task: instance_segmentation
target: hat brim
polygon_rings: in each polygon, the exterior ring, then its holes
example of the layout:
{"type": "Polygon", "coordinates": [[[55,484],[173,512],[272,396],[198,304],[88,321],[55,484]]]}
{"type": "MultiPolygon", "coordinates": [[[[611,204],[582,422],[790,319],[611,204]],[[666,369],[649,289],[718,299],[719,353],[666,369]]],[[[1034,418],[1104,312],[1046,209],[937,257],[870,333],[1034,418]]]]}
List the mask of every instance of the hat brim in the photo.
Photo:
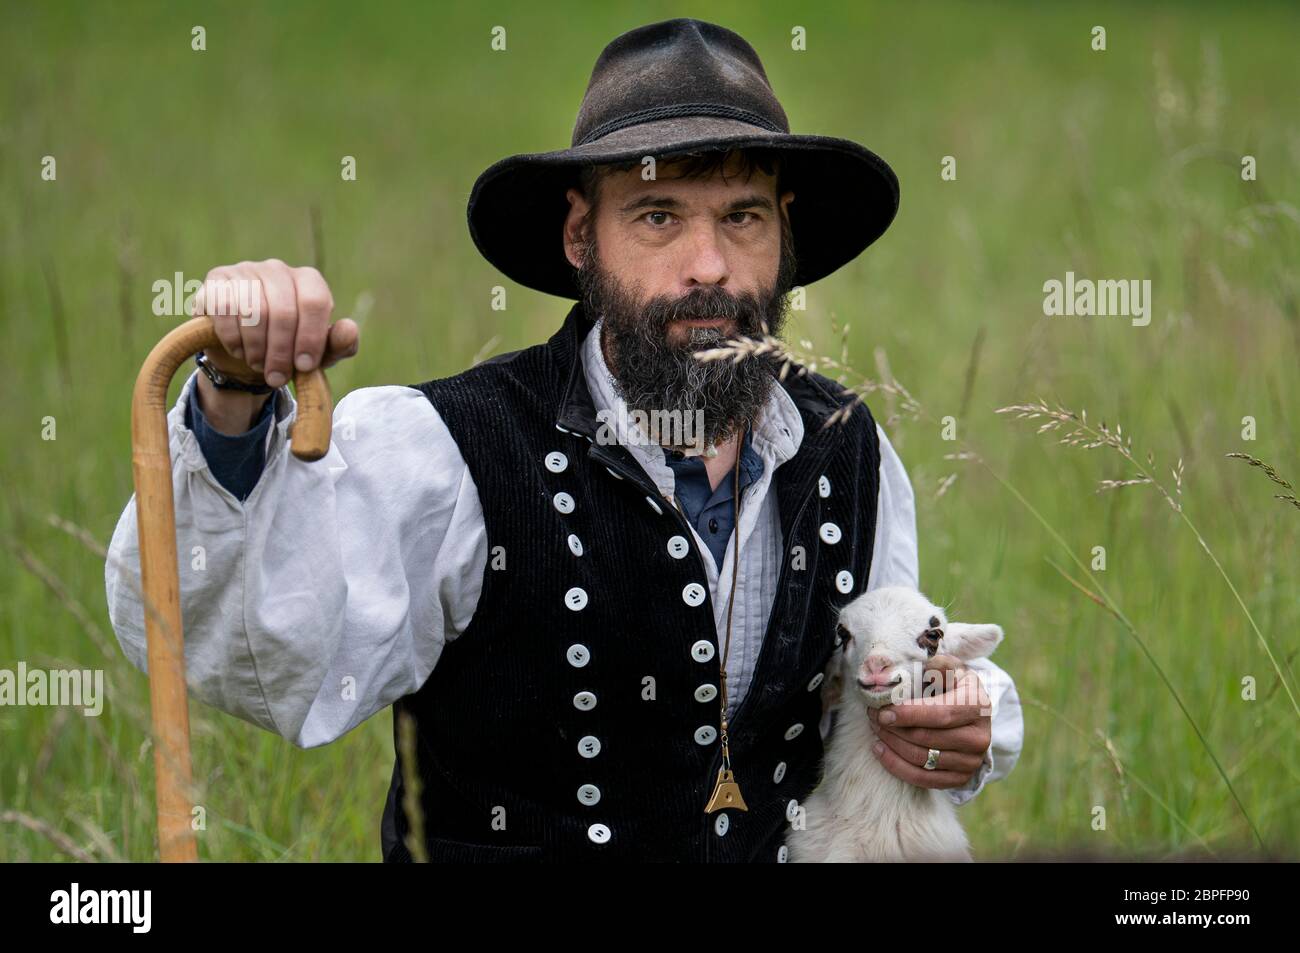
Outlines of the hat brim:
{"type": "Polygon", "coordinates": [[[884,233],[898,211],[899,189],[896,175],[883,159],[855,142],[831,137],[774,133],[742,121],[707,117],[681,117],[646,123],[615,131],[592,143],[554,152],[515,155],[497,162],[478,177],[468,201],[467,216],[472,240],[486,259],[512,280],[539,291],[571,299],[580,298],[574,269],[563,252],[562,224],[570,208],[563,192],[577,182],[577,171],[584,165],[633,161],[648,155],[662,161],[683,153],[763,147],[783,153],[782,186],[796,194],[788,210],[797,260],[795,285],[808,285],[847,264],[884,233]]]}

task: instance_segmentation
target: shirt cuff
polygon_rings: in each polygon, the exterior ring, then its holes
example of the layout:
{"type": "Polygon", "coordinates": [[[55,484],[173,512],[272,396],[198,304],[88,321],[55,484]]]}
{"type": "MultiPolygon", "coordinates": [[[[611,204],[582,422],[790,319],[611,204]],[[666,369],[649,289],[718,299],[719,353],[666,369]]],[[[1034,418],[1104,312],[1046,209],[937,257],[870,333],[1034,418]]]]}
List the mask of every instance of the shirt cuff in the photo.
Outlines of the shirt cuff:
{"type": "MultiPolygon", "coordinates": [[[[993,771],[994,766],[993,751],[993,740],[991,736],[989,747],[985,750],[982,762],[973,778],[963,787],[946,789],[948,794],[954,805],[960,806],[972,799],[982,790],[993,771]]],[[[982,672],[972,668],[980,682],[986,694],[990,697],[991,705],[996,705],[997,695],[989,690],[989,684],[982,672]]]]}
{"type": "Polygon", "coordinates": [[[983,761],[971,781],[965,787],[947,789],[948,794],[954,805],[961,806],[976,796],[983,788],[988,777],[993,769],[992,745],[989,749],[985,751],[983,761]]]}

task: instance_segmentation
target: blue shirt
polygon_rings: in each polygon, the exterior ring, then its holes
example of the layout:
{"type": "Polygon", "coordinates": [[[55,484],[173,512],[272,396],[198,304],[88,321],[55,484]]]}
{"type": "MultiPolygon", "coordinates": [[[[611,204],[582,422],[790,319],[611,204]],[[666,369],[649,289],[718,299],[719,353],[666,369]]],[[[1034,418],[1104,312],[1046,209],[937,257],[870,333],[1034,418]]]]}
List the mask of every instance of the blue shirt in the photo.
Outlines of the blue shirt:
{"type": "Polygon", "coordinates": [[[261,413],[250,429],[242,434],[230,436],[220,433],[211,426],[199,406],[198,389],[196,385],[187,404],[185,424],[194,434],[209,468],[217,482],[242,502],[252,492],[264,468],[266,437],[274,419],[273,407],[276,400],[276,395],[265,401],[261,413]]]}
{"type": "MultiPolygon", "coordinates": [[[[675,474],[675,494],[688,520],[692,524],[712,553],[716,567],[721,571],[727,546],[735,526],[733,475],[730,471],[714,490],[711,486],[702,456],[686,457],[679,452],[664,449],[665,461],[675,474]]],[[[763,461],[751,446],[752,435],[747,431],[740,459],[740,482],[742,492],[763,474],[763,461]]]]}

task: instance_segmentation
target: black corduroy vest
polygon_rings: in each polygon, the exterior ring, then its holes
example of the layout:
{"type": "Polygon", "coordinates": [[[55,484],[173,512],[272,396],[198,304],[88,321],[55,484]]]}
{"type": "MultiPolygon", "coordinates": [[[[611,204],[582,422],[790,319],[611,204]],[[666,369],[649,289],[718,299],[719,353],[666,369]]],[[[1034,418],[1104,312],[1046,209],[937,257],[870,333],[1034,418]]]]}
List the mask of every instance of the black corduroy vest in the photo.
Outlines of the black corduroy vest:
{"type": "MultiPolygon", "coordinates": [[[[821,779],[821,676],[835,648],[836,611],[866,587],[874,541],[880,450],[874,421],[861,402],[842,423],[824,425],[849,397],[837,384],[816,375],[789,374],[782,384],[798,406],[806,430],[798,452],[773,474],[783,545],[779,585],[752,681],[729,727],[732,767],[749,809],[704,813],[722,762],[718,730],[721,653],[704,565],[687,524],[623,446],[601,444],[580,350],[591,324],[578,303],[551,341],[483,363],[459,375],[418,385],[442,416],[466,461],[482,505],[489,549],[480,600],[468,629],[447,645],[424,686],[394,704],[394,728],[403,712],[415,720],[420,801],[427,853],[434,861],[784,861],[783,836],[801,801],[821,779]]],[[[411,860],[400,749],[382,824],[385,861],[411,860]]]]}

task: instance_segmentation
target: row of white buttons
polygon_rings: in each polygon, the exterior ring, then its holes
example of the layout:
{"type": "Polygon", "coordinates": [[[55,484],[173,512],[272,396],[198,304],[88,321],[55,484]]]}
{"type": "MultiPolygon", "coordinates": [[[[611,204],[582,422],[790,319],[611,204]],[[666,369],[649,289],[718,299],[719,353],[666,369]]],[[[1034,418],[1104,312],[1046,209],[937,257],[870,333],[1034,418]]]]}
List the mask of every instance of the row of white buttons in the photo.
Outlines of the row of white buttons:
{"type": "MultiPolygon", "coordinates": [[[[567,658],[572,666],[578,668],[585,667],[590,657],[586,646],[575,644],[568,649],[567,658]]],[[[578,789],[577,798],[584,805],[593,806],[599,802],[601,795],[598,787],[593,784],[584,784],[578,789]]],[[[566,605],[577,612],[587,604],[587,595],[580,587],[575,587],[566,594],[566,605]]],[[[587,758],[595,757],[600,752],[600,741],[593,736],[587,736],[579,741],[579,754],[587,758]]],[[[557,451],[548,455],[545,462],[548,469],[556,473],[563,472],[567,466],[567,459],[564,454],[557,451]]],[[[609,828],[602,824],[592,824],[588,830],[589,839],[598,844],[606,843],[611,835],[609,828]]],[[[596,704],[596,695],[589,691],[576,693],[573,700],[575,707],[581,710],[591,710],[596,704]]],[[[561,512],[573,512],[573,500],[567,493],[556,496],[556,508],[561,512]]],[[[568,546],[575,556],[581,556],[584,548],[575,533],[568,536],[568,546]]]]}
{"type": "MultiPolygon", "coordinates": [[[[581,587],[573,587],[566,592],[565,605],[573,611],[581,611],[588,603],[588,595],[581,587]]],[[[568,457],[560,451],[551,451],[544,459],[545,468],[554,473],[562,473],[568,468],[568,457]]],[[[553,504],[557,511],[565,515],[571,514],[577,508],[573,497],[566,492],[560,491],[553,496],[553,504]]],[[[584,548],[577,534],[570,534],[567,539],[568,546],[575,556],[583,556],[584,548]]]]}
{"type": "MultiPolygon", "coordinates": [[[[827,522],[821,525],[819,532],[820,537],[825,543],[833,545],[839,542],[842,537],[842,533],[839,527],[833,522],[827,522]]],[[[854,581],[851,571],[843,570],[836,575],[835,584],[838,591],[843,594],[849,594],[853,589],[854,581]]],[[[829,479],[823,474],[819,479],[818,484],[819,496],[824,499],[829,498],[831,491],[831,485],[829,479]]]]}
{"type": "MultiPolygon", "coordinates": [[[[566,593],[565,603],[572,611],[580,611],[588,604],[588,596],[581,587],[573,587],[566,593]]],[[[590,658],[588,650],[582,644],[573,644],[567,651],[568,662],[575,668],[585,667],[590,658]]],[[[544,463],[549,471],[557,474],[566,471],[568,464],[568,457],[560,451],[553,451],[545,456],[544,463]]],[[[586,758],[593,758],[599,753],[601,745],[598,738],[589,735],[582,738],[578,745],[579,754],[586,758]]],[[[588,837],[594,844],[606,844],[611,838],[611,830],[605,824],[595,823],[588,828],[588,837]]],[[[591,806],[599,802],[601,794],[594,784],[585,784],[578,789],[577,797],[581,803],[591,806]]],[[[567,515],[573,512],[576,506],[571,494],[560,492],[553,497],[553,504],[558,512],[567,515]]],[[[574,706],[580,710],[591,710],[596,704],[596,695],[588,690],[574,695],[574,706]]],[[[576,556],[582,556],[584,551],[581,541],[576,534],[569,534],[567,542],[571,552],[576,556]]]]}

